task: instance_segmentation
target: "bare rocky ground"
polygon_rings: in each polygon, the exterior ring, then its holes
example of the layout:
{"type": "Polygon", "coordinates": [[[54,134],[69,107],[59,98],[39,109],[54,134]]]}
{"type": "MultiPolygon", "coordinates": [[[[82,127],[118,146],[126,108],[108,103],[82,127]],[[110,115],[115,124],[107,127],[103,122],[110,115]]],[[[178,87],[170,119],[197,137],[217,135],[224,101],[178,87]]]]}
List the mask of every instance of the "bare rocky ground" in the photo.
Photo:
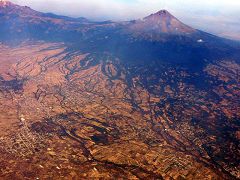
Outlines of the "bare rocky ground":
{"type": "Polygon", "coordinates": [[[196,81],[200,80],[198,74],[192,74],[182,69],[162,65],[150,71],[156,71],[155,76],[144,70],[139,74],[131,71],[121,64],[119,60],[107,54],[102,56],[68,51],[64,44],[53,44],[40,42],[33,44],[23,44],[17,47],[0,46],[0,149],[1,153],[0,162],[0,179],[164,179],[235,179],[240,177],[239,166],[239,141],[240,137],[239,124],[239,104],[240,94],[239,77],[240,65],[232,61],[225,60],[207,65],[204,72],[209,79],[205,79],[213,88],[207,91],[194,85],[189,85],[188,80],[196,76],[196,81]],[[145,79],[148,84],[144,85],[145,79]]]}

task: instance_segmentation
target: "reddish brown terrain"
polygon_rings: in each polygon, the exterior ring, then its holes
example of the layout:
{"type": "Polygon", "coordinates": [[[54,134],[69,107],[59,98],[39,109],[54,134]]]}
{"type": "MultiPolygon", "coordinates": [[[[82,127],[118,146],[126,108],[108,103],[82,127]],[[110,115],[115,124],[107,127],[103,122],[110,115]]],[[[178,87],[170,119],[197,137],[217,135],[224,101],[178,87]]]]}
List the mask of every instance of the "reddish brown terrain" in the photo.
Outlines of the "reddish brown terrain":
{"type": "MultiPolygon", "coordinates": [[[[240,82],[239,75],[240,69],[239,56],[236,52],[235,45],[216,45],[211,38],[215,38],[199,32],[183,24],[164,10],[148,17],[144,20],[126,23],[119,23],[93,24],[84,22],[78,30],[83,34],[78,43],[66,39],[56,40],[37,39],[35,35],[26,40],[12,39],[9,44],[3,36],[0,48],[0,172],[0,179],[179,179],[240,179],[239,152],[240,131],[239,126],[240,110],[240,82]],[[161,23],[149,32],[144,29],[155,20],[161,23]],[[186,48],[192,47],[191,51],[184,54],[186,48]],[[160,55],[153,48],[161,48],[160,55]],[[173,48],[177,48],[174,52],[167,54],[173,48]],[[121,43],[130,49],[124,49],[121,43]],[[198,41],[200,38],[207,42],[198,41]],[[232,56],[227,55],[231,50],[232,56]],[[18,42],[14,46],[12,42],[18,42]],[[117,49],[111,49],[115,45],[117,49]],[[214,55],[215,60],[211,59],[214,55]],[[151,56],[147,56],[151,52],[151,56]]],[[[220,44],[224,41],[216,38],[220,44]]],[[[64,36],[69,32],[63,31],[64,36]]],[[[25,26],[24,22],[21,27],[25,26]]]]}
{"type": "MultiPolygon", "coordinates": [[[[215,143],[218,137],[213,135],[206,138],[203,127],[196,127],[188,120],[193,113],[199,116],[205,112],[211,113],[208,122],[210,127],[215,129],[215,111],[220,110],[228,117],[239,116],[238,105],[232,98],[240,95],[239,86],[232,84],[227,87],[222,86],[216,87],[213,91],[220,96],[227,96],[219,102],[205,102],[206,92],[195,92],[194,87],[190,87],[180,81],[174,90],[164,79],[158,88],[163,89],[164,93],[160,97],[150,93],[137,84],[138,77],[134,78],[134,88],[129,88],[125,81],[126,74],[123,69],[119,74],[121,78],[114,80],[108,79],[118,73],[116,66],[110,61],[105,64],[101,63],[88,68],[80,65],[82,61],[88,61],[88,54],[75,54],[69,55],[63,52],[65,48],[63,44],[48,44],[40,42],[34,45],[23,45],[17,48],[1,47],[1,52],[8,56],[1,55],[1,62],[7,61],[9,62],[5,70],[1,70],[1,75],[4,79],[2,83],[9,83],[8,88],[1,90],[1,149],[2,153],[1,160],[1,176],[7,178],[57,178],[107,178],[120,177],[153,179],[157,178],[218,179],[224,175],[221,171],[229,171],[234,175],[239,176],[237,169],[228,169],[222,164],[222,170],[218,172],[219,166],[202,146],[210,142],[215,143]],[[157,104],[163,102],[170,97],[178,97],[187,103],[196,103],[183,109],[182,104],[166,102],[161,109],[157,104]],[[67,55],[68,61],[64,61],[67,55]]],[[[234,77],[236,72],[240,70],[240,65],[223,61],[218,64],[208,66],[205,70],[210,76],[218,78],[225,82],[231,81],[234,77]]],[[[165,72],[171,79],[176,72],[170,69],[165,72]]],[[[179,76],[190,76],[185,72],[181,72],[179,76]]],[[[238,131],[235,135],[239,141],[238,131]]]]}
{"type": "Polygon", "coordinates": [[[154,14],[152,14],[144,18],[145,19],[137,20],[132,26],[131,24],[130,30],[135,33],[139,33],[144,32],[147,34],[153,32],[156,34],[158,34],[160,32],[169,33],[182,34],[187,34],[195,32],[196,30],[184,24],[177,19],[166,10],[162,10],[154,14]]]}

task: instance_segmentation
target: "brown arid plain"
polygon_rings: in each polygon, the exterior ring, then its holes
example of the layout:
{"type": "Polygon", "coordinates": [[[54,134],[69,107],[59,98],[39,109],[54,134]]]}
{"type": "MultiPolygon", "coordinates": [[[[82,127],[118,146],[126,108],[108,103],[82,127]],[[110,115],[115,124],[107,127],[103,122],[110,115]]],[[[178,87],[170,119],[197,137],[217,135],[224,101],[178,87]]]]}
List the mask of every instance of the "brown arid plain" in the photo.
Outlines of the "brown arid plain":
{"type": "MultiPolygon", "coordinates": [[[[212,129],[217,128],[213,121],[218,109],[228,116],[239,116],[238,103],[234,104],[232,100],[236,95],[239,99],[240,93],[238,84],[232,83],[227,86],[219,86],[212,90],[219,96],[225,96],[222,100],[217,102],[211,101],[206,102],[206,92],[195,91],[194,87],[190,87],[178,81],[176,89],[170,87],[164,77],[158,88],[165,92],[160,96],[153,95],[138,85],[138,77],[134,77],[134,88],[129,88],[125,80],[127,70],[118,68],[111,60],[88,67],[92,57],[88,58],[89,54],[66,54],[64,44],[38,42],[34,44],[23,44],[19,47],[11,48],[1,44],[0,60],[2,64],[0,73],[2,78],[1,85],[0,98],[1,158],[1,177],[8,179],[31,179],[35,178],[52,179],[84,179],[88,178],[107,179],[120,178],[139,179],[220,179],[226,175],[222,171],[230,172],[237,177],[240,172],[236,169],[227,169],[228,165],[222,162],[221,167],[202,146],[206,143],[212,142],[217,153],[221,153],[220,146],[216,141],[216,136],[205,136],[205,130],[201,127],[196,127],[187,120],[193,113],[200,117],[202,112],[207,112],[212,115],[208,122],[212,129]],[[173,95],[184,101],[185,107],[181,107],[183,103],[170,105],[168,101],[161,110],[156,104],[173,95]],[[120,78],[111,80],[117,73],[120,78]],[[172,116],[179,119],[176,123],[172,116]],[[190,102],[194,104],[187,107],[190,102]],[[68,61],[63,60],[68,57],[68,61]]],[[[204,69],[208,74],[220,80],[224,83],[232,81],[235,77],[236,72],[240,70],[240,66],[232,62],[222,62],[218,64],[211,64],[204,69]]],[[[173,69],[166,69],[164,73],[170,78],[177,76],[173,69]]],[[[185,77],[190,75],[182,71],[179,76],[185,77]]],[[[235,135],[239,141],[239,130],[235,135]]]]}

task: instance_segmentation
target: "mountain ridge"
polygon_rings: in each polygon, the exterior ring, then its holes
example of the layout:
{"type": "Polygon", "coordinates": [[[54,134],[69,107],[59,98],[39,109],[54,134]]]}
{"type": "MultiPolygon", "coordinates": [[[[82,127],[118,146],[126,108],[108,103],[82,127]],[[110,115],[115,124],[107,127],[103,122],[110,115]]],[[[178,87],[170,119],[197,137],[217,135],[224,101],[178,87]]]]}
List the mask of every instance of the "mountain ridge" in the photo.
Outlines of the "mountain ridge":
{"type": "Polygon", "coordinates": [[[38,12],[27,7],[11,4],[11,8],[7,8],[6,13],[2,13],[0,17],[0,39],[8,43],[17,44],[27,40],[43,40],[49,42],[67,42],[74,49],[80,48],[84,51],[108,52],[124,59],[135,60],[139,61],[146,58],[155,59],[167,59],[172,62],[185,64],[192,64],[191,67],[196,61],[203,65],[204,59],[216,60],[217,57],[236,56],[231,51],[237,51],[234,49],[239,49],[239,45],[229,40],[227,41],[221,38],[190,27],[180,21],[166,10],[161,10],[142,19],[125,22],[91,22],[85,19],[79,19],[38,12]],[[206,53],[199,55],[192,55],[199,50],[206,53]],[[144,50],[141,53],[136,46],[144,50]]]}
{"type": "Polygon", "coordinates": [[[166,10],[161,10],[157,12],[146,17],[141,20],[137,20],[131,25],[130,29],[133,31],[147,33],[160,33],[179,34],[190,34],[196,32],[197,30],[186,25],[180,21],[174,16],[166,10]]]}

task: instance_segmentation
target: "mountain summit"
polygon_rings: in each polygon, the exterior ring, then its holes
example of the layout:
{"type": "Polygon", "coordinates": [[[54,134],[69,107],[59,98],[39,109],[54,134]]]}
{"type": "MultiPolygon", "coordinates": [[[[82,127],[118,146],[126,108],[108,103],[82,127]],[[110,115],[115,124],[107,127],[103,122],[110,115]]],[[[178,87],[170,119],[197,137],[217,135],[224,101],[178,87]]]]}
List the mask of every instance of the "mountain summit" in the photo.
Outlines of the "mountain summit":
{"type": "Polygon", "coordinates": [[[145,19],[154,17],[157,18],[162,17],[166,17],[171,18],[169,17],[174,18],[175,18],[171,13],[164,9],[165,10],[161,10],[144,18],[145,19]]]}
{"type": "Polygon", "coordinates": [[[77,28],[81,27],[81,25],[87,21],[85,18],[74,18],[63,16],[56,15],[51,13],[44,13],[34,10],[27,6],[21,6],[5,0],[0,0],[0,40],[6,39],[9,43],[11,39],[12,40],[18,40],[36,38],[45,38],[46,35],[49,38],[55,36],[56,38],[57,33],[61,34],[65,31],[72,31],[72,29],[76,30],[77,28]]]}
{"type": "Polygon", "coordinates": [[[18,5],[6,0],[0,0],[0,7],[1,17],[8,16],[7,18],[12,17],[14,18],[19,17],[24,17],[25,19],[31,17],[35,17],[40,15],[43,14],[34,10],[29,7],[25,6],[22,6],[18,5]]]}
{"type": "Polygon", "coordinates": [[[166,33],[181,34],[185,34],[194,33],[196,30],[186,25],[179,20],[166,10],[161,10],[156,13],[150,15],[140,20],[135,21],[131,26],[130,29],[137,32],[152,33],[166,33]]]}
{"type": "Polygon", "coordinates": [[[11,5],[12,5],[12,3],[6,0],[0,0],[0,7],[5,7],[11,5]]]}

